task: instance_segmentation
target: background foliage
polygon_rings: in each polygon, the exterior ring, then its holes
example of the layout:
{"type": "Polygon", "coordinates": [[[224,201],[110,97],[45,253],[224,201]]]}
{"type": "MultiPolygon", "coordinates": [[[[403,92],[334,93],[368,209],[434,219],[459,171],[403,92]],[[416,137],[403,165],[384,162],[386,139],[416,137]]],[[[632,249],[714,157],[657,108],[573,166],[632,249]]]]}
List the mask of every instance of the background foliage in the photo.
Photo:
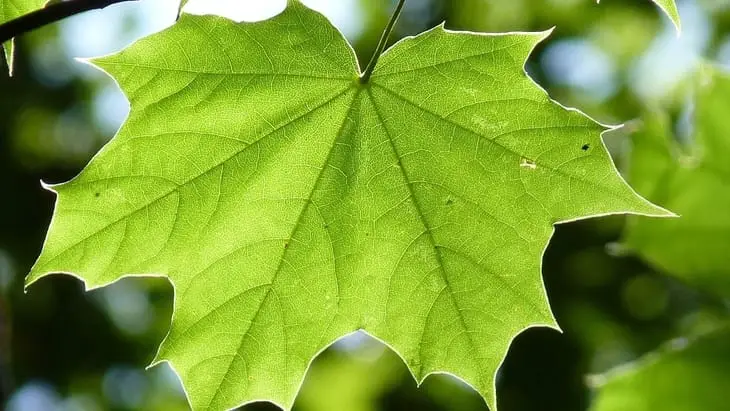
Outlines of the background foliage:
{"type": "MultiPolygon", "coordinates": [[[[171,410],[188,408],[175,375],[162,365],[144,372],[169,324],[173,292],[166,281],[158,279],[124,280],[108,288],[83,294],[81,282],[61,275],[44,280],[23,293],[22,280],[39,251],[52,209],[53,194],[40,189],[38,181],[59,182],[74,176],[100,146],[111,137],[127,112],[126,102],[110,79],[71,59],[109,53],[143,34],[155,31],[174,21],[175,1],[145,0],[82,15],[19,40],[14,79],[0,76],[0,318],[0,391],[7,410],[171,410]]],[[[673,136],[691,136],[693,96],[691,74],[704,59],[730,64],[730,3],[724,0],[687,0],[678,2],[684,30],[678,39],[671,23],[649,1],[615,0],[600,3],[580,0],[436,0],[409,1],[398,35],[414,34],[445,20],[449,28],[482,31],[544,30],[556,25],[554,34],[532,57],[528,66],[533,77],[561,103],[578,107],[605,123],[629,122],[629,127],[606,138],[620,164],[628,159],[631,137],[647,130],[646,112],[661,112],[673,136]]],[[[695,288],[653,269],[618,245],[625,219],[614,217],[560,226],[545,258],[544,276],[553,310],[565,334],[534,328],[517,337],[500,375],[497,388],[502,410],[582,410],[599,403],[601,410],[624,409],[610,401],[592,403],[603,372],[633,360],[675,338],[692,336],[716,327],[727,315],[727,302],[706,288],[695,288]]],[[[393,410],[404,409],[483,410],[487,408],[476,393],[447,376],[430,377],[419,390],[398,357],[363,335],[354,335],[331,348],[314,363],[295,406],[301,410],[393,410]]],[[[353,42],[362,61],[369,57],[390,10],[388,1],[321,1],[306,2],[328,14],[353,42]]],[[[728,332],[714,332],[703,345],[727,363],[728,332]]],[[[192,1],[193,8],[222,10],[212,1],[192,1]]],[[[723,406],[711,401],[696,405],[703,410],[723,406]]],[[[689,353],[700,358],[705,350],[700,346],[689,353]]],[[[246,409],[276,409],[263,403],[246,409]]],[[[683,361],[670,361],[670,366],[681,369],[683,361]]],[[[658,385],[649,383],[647,394],[658,385]]]]}

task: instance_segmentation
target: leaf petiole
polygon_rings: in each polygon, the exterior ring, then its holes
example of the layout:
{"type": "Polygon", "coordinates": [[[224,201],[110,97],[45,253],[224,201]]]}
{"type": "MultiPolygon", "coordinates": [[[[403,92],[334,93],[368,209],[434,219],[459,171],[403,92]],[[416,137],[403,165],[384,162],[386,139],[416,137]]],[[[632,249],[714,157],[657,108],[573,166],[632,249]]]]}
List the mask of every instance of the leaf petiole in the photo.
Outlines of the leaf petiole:
{"type": "Polygon", "coordinates": [[[367,84],[374,70],[376,65],[386,46],[392,32],[405,4],[405,0],[399,0],[398,4],[380,39],[372,57],[365,70],[360,77],[360,84],[367,84]]]}

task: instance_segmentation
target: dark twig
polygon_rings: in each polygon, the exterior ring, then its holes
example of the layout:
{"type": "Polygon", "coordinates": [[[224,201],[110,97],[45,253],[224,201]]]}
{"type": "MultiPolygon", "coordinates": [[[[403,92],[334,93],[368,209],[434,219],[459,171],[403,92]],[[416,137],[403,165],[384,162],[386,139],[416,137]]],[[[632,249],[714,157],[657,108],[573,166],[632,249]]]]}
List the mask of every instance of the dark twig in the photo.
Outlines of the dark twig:
{"type": "Polygon", "coordinates": [[[392,16],[383,32],[379,42],[369,63],[360,78],[361,84],[367,84],[378,62],[381,55],[384,51],[396,23],[403,9],[406,0],[399,0],[395,10],[392,16]]]}
{"type": "Polygon", "coordinates": [[[46,5],[48,6],[4,23],[0,25],[0,44],[5,43],[13,38],[47,25],[64,19],[77,14],[96,9],[101,9],[113,4],[130,1],[139,1],[137,0],[68,0],[46,5]]]}

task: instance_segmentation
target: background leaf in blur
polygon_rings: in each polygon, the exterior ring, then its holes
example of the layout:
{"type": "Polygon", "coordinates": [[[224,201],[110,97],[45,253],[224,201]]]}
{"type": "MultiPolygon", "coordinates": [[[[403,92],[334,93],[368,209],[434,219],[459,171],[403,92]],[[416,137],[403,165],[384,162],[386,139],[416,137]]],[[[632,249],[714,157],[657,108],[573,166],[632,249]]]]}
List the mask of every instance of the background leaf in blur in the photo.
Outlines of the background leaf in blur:
{"type": "MultiPolygon", "coordinates": [[[[678,33],[681,31],[681,23],[680,19],[679,12],[676,5],[675,0],[651,0],[659,6],[662,10],[672,21],[678,33]]],[[[596,0],[599,2],[601,0],[596,0]]]]}
{"type": "Polygon", "coordinates": [[[690,283],[725,296],[730,296],[730,182],[730,122],[727,117],[730,112],[730,76],[713,67],[707,66],[696,75],[697,88],[692,118],[692,132],[684,142],[675,138],[666,115],[655,113],[647,114],[640,132],[632,137],[633,148],[630,164],[630,180],[641,194],[679,214],[682,218],[654,220],[630,218],[624,237],[624,243],[663,271],[673,274],[690,283]]]}
{"type": "Polygon", "coordinates": [[[597,386],[598,392],[590,411],[724,411],[728,409],[728,392],[730,382],[730,327],[723,326],[700,336],[673,340],[663,349],[648,355],[636,362],[626,365],[606,374],[591,378],[597,386]]]}
{"type": "MultiPolygon", "coordinates": [[[[405,367],[400,358],[391,350],[386,349],[380,344],[364,334],[352,337],[362,342],[357,350],[335,349],[317,361],[309,368],[305,386],[296,400],[295,407],[297,411],[378,411],[380,399],[404,376],[405,367]]],[[[338,345],[345,345],[341,341],[338,345]]]]}

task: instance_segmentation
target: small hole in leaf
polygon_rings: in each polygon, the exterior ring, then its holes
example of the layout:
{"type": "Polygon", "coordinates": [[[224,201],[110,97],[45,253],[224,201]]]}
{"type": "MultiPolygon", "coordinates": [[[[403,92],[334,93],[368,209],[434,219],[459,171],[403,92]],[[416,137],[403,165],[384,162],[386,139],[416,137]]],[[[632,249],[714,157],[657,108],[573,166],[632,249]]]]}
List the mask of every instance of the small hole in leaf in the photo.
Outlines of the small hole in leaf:
{"type": "Polygon", "coordinates": [[[284,249],[287,249],[289,246],[289,242],[285,242],[284,245],[284,249]]]}
{"type": "Polygon", "coordinates": [[[590,145],[589,144],[585,144],[580,148],[584,151],[588,151],[590,149],[590,145]]]}

